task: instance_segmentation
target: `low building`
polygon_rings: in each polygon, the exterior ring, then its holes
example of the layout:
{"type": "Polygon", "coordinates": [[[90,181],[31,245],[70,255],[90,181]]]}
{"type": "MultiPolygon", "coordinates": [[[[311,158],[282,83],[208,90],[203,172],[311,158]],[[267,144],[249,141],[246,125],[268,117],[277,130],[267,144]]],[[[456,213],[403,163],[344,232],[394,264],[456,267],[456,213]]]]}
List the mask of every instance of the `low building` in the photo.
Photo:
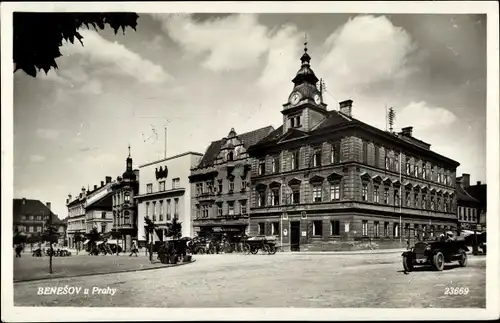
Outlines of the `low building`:
{"type": "Polygon", "coordinates": [[[57,226],[58,228],[58,232],[63,235],[59,240],[60,246],[64,245],[64,223],[60,220],[58,216],[51,211],[51,205],[50,201],[45,204],[38,200],[22,198],[13,199],[13,232],[22,232],[26,234],[28,238],[37,236],[40,237],[46,228],[50,215],[52,218],[52,225],[57,226]]]}
{"type": "Polygon", "coordinates": [[[138,220],[137,224],[138,230],[138,240],[140,245],[144,245],[148,239],[145,229],[145,217],[150,218],[155,224],[159,228],[156,233],[158,239],[163,240],[163,231],[166,227],[167,223],[176,218],[182,223],[182,235],[190,237],[193,235],[193,228],[191,206],[191,188],[189,182],[190,171],[194,166],[198,165],[203,154],[194,152],[188,152],[139,166],[139,174],[140,178],[139,189],[139,193],[136,197],[138,204],[138,220]]]}
{"type": "Polygon", "coordinates": [[[462,174],[461,180],[463,187],[468,194],[474,198],[479,202],[478,217],[478,221],[477,230],[486,232],[486,225],[487,203],[487,184],[481,182],[477,180],[476,185],[470,185],[470,178],[469,174],[462,174]]]}
{"type": "Polygon", "coordinates": [[[457,228],[455,183],[456,171],[459,163],[431,150],[430,145],[414,137],[412,127],[404,127],[401,132],[384,131],[360,121],[353,116],[353,102],[349,100],[341,102],[338,110],[329,110],[323,100],[323,91],[318,79],[310,66],[310,57],[306,49],[301,59],[302,64],[293,81],[293,88],[281,112],[283,119],[282,125],[265,138],[248,149],[249,155],[253,157],[250,230],[251,235],[274,235],[283,242],[284,249],[299,250],[338,250],[403,247],[406,241],[435,231],[453,230],[457,228]]]}
{"type": "Polygon", "coordinates": [[[137,201],[135,197],[138,193],[139,189],[139,170],[134,170],[132,165],[133,161],[130,152],[130,145],[129,148],[129,155],[126,160],[126,168],[124,173],[118,177],[116,182],[114,182],[112,187],[113,193],[112,201],[113,213],[113,234],[118,240],[118,244],[122,247],[123,251],[127,252],[131,250],[133,240],[137,240],[137,201]]]}
{"type": "Polygon", "coordinates": [[[191,186],[191,207],[195,215],[193,222],[195,232],[201,236],[212,236],[224,233],[228,235],[239,235],[245,233],[249,224],[250,178],[251,160],[248,156],[247,149],[268,135],[275,129],[271,126],[237,135],[233,127],[230,131],[228,136],[210,144],[199,164],[192,169],[190,178],[191,186]]]}

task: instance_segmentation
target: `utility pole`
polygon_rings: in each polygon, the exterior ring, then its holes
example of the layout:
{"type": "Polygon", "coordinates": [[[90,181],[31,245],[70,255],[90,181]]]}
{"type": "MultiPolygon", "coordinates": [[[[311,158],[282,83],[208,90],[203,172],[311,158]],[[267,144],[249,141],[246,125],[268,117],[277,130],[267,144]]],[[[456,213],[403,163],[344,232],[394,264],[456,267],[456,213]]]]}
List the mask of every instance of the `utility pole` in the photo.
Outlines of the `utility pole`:
{"type": "Polygon", "coordinates": [[[52,230],[53,232],[52,225],[52,217],[49,210],[49,226],[48,230],[49,236],[50,250],[49,264],[50,270],[50,274],[52,274],[53,273],[52,266],[53,248],[52,241],[51,242],[52,234],[52,230]]]}

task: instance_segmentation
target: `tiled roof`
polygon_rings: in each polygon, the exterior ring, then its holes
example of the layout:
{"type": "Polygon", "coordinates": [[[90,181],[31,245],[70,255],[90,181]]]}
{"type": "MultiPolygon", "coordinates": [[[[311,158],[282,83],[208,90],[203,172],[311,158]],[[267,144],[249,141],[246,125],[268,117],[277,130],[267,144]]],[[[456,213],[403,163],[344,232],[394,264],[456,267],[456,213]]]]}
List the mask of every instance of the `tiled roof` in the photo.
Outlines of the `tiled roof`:
{"type": "Polygon", "coordinates": [[[28,199],[13,199],[13,212],[14,220],[21,221],[21,215],[29,216],[32,215],[34,216],[41,215],[42,210],[46,214],[50,212],[52,218],[53,224],[62,224],[62,221],[50,210],[48,208],[45,204],[38,200],[28,199]]]}
{"type": "Polygon", "coordinates": [[[462,201],[479,203],[480,202],[469,194],[467,192],[460,184],[456,184],[457,201],[462,201]]]}
{"type": "MultiPolygon", "coordinates": [[[[248,132],[236,136],[242,141],[245,148],[249,149],[248,148],[267,136],[275,129],[271,126],[265,127],[248,132]]],[[[207,167],[213,164],[225,140],[222,139],[217,141],[213,141],[207,149],[200,162],[198,167],[207,167]]]]}
{"type": "Polygon", "coordinates": [[[469,186],[466,190],[471,196],[478,200],[486,207],[487,203],[487,185],[485,184],[480,184],[482,185],[477,185],[469,186]]]}
{"type": "Polygon", "coordinates": [[[344,124],[356,122],[361,122],[357,120],[352,118],[348,118],[341,115],[338,111],[332,110],[333,111],[329,111],[329,115],[314,129],[314,131],[328,128],[333,127],[344,124]]]}

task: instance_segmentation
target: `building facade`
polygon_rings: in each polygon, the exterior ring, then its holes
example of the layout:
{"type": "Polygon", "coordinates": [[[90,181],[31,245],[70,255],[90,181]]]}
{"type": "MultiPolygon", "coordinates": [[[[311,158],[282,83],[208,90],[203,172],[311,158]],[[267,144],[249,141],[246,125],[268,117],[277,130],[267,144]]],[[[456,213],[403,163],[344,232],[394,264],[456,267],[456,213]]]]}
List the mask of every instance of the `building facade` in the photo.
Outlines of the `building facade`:
{"type": "Polygon", "coordinates": [[[317,86],[318,80],[310,66],[310,57],[306,50],[301,58],[302,64],[293,81],[294,85],[288,100],[282,107],[283,125],[248,150],[252,159],[251,235],[275,235],[282,242],[285,249],[298,250],[341,250],[361,248],[385,248],[406,246],[405,240],[434,230],[457,229],[455,184],[456,170],[459,163],[430,150],[430,145],[413,137],[412,127],[406,127],[399,133],[380,130],[352,117],[352,100],[340,102],[339,111],[327,110],[327,106],[323,101],[322,88],[317,86]]]}
{"type": "Polygon", "coordinates": [[[182,236],[192,237],[193,231],[191,204],[191,188],[189,183],[190,169],[198,164],[203,154],[194,152],[185,153],[140,166],[139,171],[140,180],[139,187],[139,194],[135,196],[138,203],[138,223],[137,221],[138,232],[137,236],[140,245],[144,245],[148,239],[145,232],[145,217],[150,218],[155,224],[159,228],[156,233],[158,239],[163,240],[163,231],[166,227],[167,223],[176,218],[182,223],[182,236]]]}
{"type": "MultiPolygon", "coordinates": [[[[470,186],[470,174],[462,174],[462,176],[457,178],[457,196],[458,200],[457,202],[458,206],[457,217],[460,229],[467,230],[478,231],[480,232],[485,230],[486,220],[485,222],[486,208],[485,204],[480,199],[482,194],[478,194],[481,190],[482,182],[478,182],[475,186],[470,186]],[[468,192],[476,193],[477,197],[468,192]]],[[[484,193],[486,193],[486,189],[484,189],[484,193]]]]}
{"type": "Polygon", "coordinates": [[[68,244],[69,248],[76,249],[78,244],[78,249],[83,249],[83,241],[76,241],[75,236],[78,233],[83,239],[94,227],[102,234],[110,232],[113,226],[112,203],[112,177],[106,176],[105,181],[101,181],[100,186],[94,185],[92,190],[86,189],[82,187],[81,192],[73,200],[71,194],[68,195],[67,203],[68,211],[68,223],[67,230],[68,244]]]}
{"type": "Polygon", "coordinates": [[[256,143],[271,133],[274,129],[270,126],[237,135],[233,127],[227,136],[210,144],[199,164],[192,169],[190,177],[191,193],[191,208],[194,215],[193,224],[196,234],[202,236],[211,236],[225,233],[229,235],[243,234],[248,228],[249,222],[250,178],[251,160],[248,156],[247,148],[256,143]]]}
{"type": "MultiPolygon", "coordinates": [[[[58,228],[58,232],[64,234],[64,223],[58,217],[58,216],[51,211],[51,205],[50,201],[45,204],[38,200],[22,198],[17,199],[13,199],[13,232],[21,232],[25,234],[29,237],[41,236],[45,229],[45,227],[50,215],[52,218],[52,224],[58,228]]],[[[59,240],[60,246],[64,245],[64,235],[59,240]]]]}
{"type": "Polygon", "coordinates": [[[122,176],[117,178],[117,181],[113,183],[112,189],[113,189],[112,205],[113,209],[113,228],[114,236],[119,239],[119,244],[126,253],[131,250],[133,240],[137,240],[137,202],[135,198],[139,190],[139,170],[133,170],[132,162],[133,162],[130,152],[130,145],[129,147],[129,155],[126,161],[126,169],[122,176]]]}

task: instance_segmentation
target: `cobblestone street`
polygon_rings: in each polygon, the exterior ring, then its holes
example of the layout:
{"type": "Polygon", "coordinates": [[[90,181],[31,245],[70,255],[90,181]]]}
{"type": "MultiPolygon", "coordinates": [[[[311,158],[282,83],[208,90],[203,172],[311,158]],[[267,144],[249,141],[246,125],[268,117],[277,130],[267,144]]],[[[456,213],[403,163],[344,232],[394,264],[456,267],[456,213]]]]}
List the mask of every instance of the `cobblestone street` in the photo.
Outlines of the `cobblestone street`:
{"type": "Polygon", "coordinates": [[[421,270],[405,275],[402,271],[400,252],[395,253],[344,255],[334,254],[308,255],[279,253],[273,256],[263,255],[240,255],[236,254],[195,256],[196,262],[184,266],[137,272],[57,279],[34,282],[15,283],[14,288],[14,305],[19,306],[107,306],[136,307],[375,307],[383,308],[426,307],[438,308],[443,307],[485,307],[485,257],[470,256],[468,267],[462,268],[454,264],[447,265],[444,271],[421,270]],[[59,287],[116,288],[115,295],[42,295],[36,295],[39,287],[59,287]],[[445,295],[445,288],[468,287],[468,295],[445,295]]]}

